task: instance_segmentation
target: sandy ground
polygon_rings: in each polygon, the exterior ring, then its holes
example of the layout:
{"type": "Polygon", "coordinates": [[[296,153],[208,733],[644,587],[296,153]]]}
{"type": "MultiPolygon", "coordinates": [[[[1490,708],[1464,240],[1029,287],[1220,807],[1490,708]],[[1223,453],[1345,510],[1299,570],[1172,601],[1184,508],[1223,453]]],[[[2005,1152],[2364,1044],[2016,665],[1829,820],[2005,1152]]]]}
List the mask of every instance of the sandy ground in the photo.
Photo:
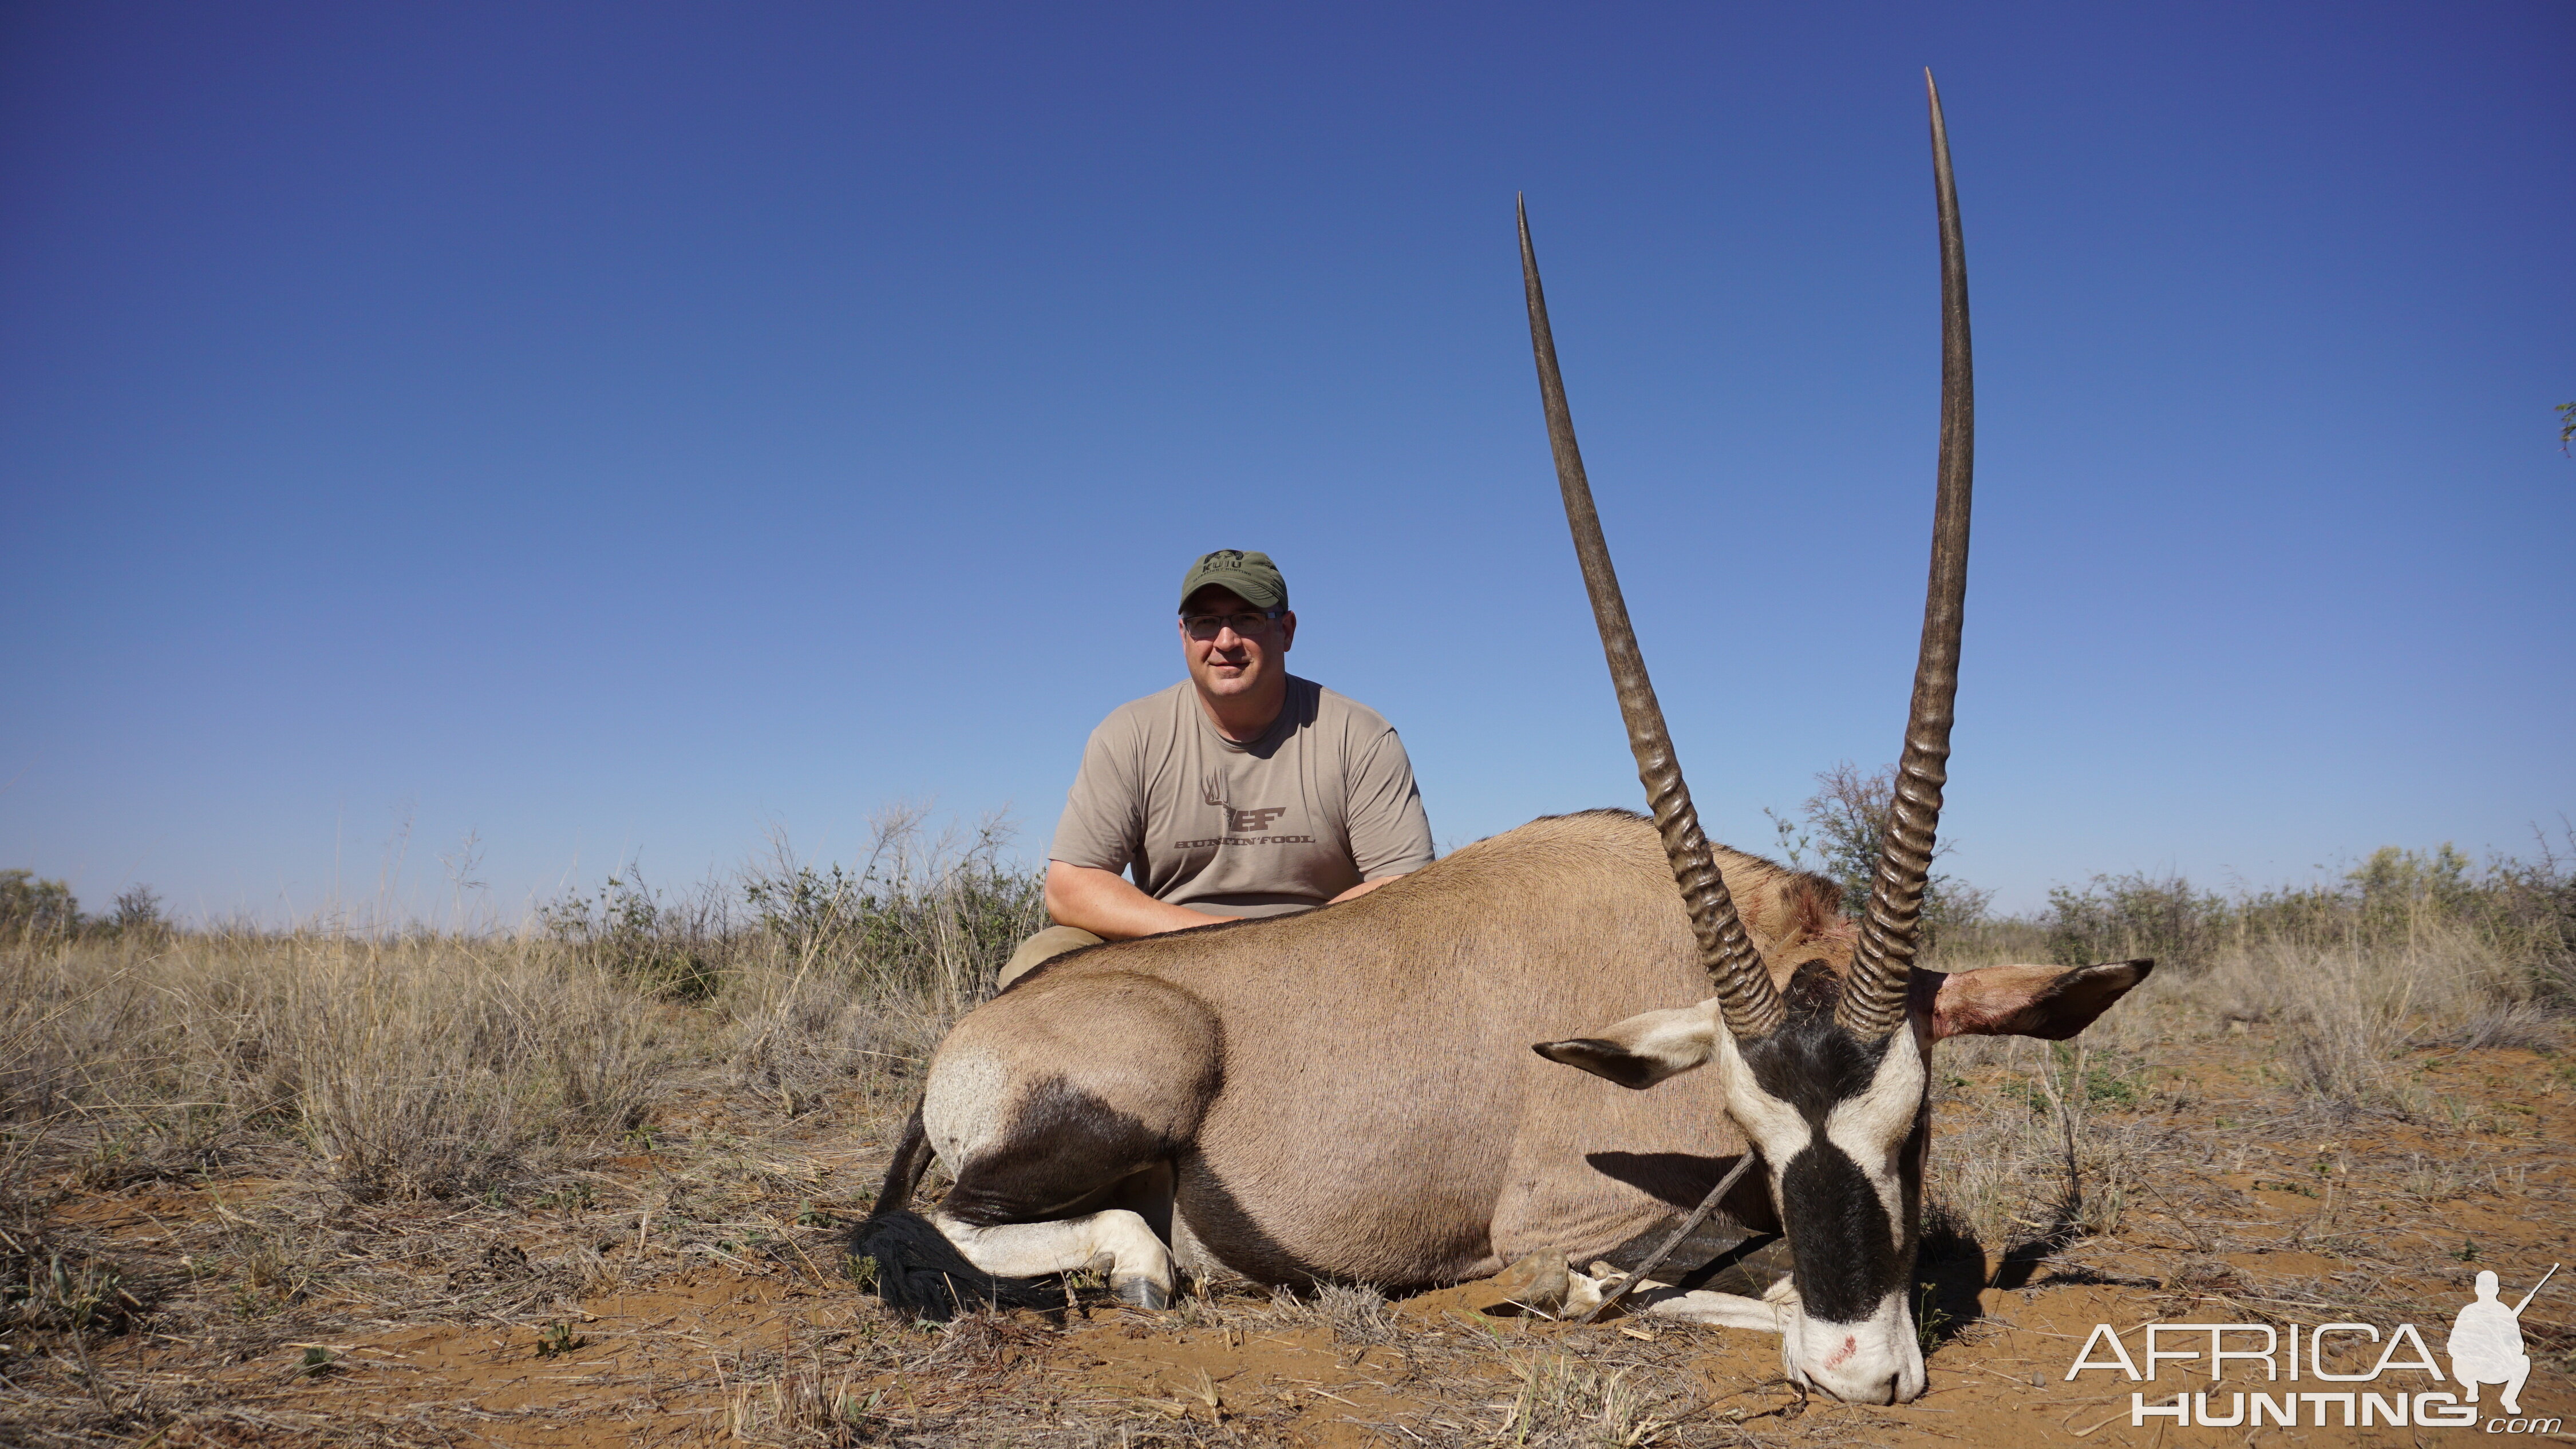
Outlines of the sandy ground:
{"type": "MultiPolygon", "coordinates": [[[[655,1122],[655,1134],[578,1183],[527,1201],[352,1205],[301,1181],[216,1169],[191,1178],[62,1185],[10,1230],[41,1273],[112,1263],[127,1302],[82,1334],[16,1330],[0,1346],[0,1441],[16,1444],[399,1444],[581,1446],[704,1442],[1066,1444],[2424,1444],[2511,1433],[2501,1415],[2471,1429],[2342,1425],[2340,1402],[2301,1403],[2299,1428],[2130,1426],[2131,1395],[2213,1389],[2201,1363],[2164,1365],[2152,1385],[2106,1369],[2066,1375],[2095,1324],[2112,1324],[2142,1366],[2147,1322],[2415,1325],[2436,1353],[2479,1268],[2500,1272],[2510,1301],[2569,1253],[2576,1212],[2576,1062],[2517,1049],[2423,1054],[2445,1114],[2327,1122],[2286,1113],[2253,1054],[2222,1037],[2159,1064],[2191,1088],[2099,1110],[2090,1128],[2140,1145],[2113,1231],[2053,1240],[2039,1221],[2017,1252],[1954,1242],[1925,1259],[1934,1338],[1928,1394],[1903,1408],[1863,1408],[1803,1397],[1781,1379],[1774,1337],[1632,1320],[1577,1327],[1519,1311],[1483,1284],[1387,1303],[1350,1290],[1307,1299],[1228,1291],[1144,1315],[1078,1290],[1071,1310],[921,1327],[890,1317],[846,1277],[840,1239],[882,1170],[888,1118],[846,1102],[792,1117],[710,1097],[655,1122]]],[[[2526,1418],[2567,1420],[2536,1437],[2576,1440],[2576,1272],[2562,1272],[2526,1312],[2526,1418]]],[[[2393,1369],[2371,1384],[2276,1383],[2238,1362],[2214,1395],[2219,1414],[2239,1391],[2458,1390],[2422,1371],[2393,1369]]],[[[1973,1072],[1949,1085],[1945,1121],[2002,1085],[1973,1072]]]]}

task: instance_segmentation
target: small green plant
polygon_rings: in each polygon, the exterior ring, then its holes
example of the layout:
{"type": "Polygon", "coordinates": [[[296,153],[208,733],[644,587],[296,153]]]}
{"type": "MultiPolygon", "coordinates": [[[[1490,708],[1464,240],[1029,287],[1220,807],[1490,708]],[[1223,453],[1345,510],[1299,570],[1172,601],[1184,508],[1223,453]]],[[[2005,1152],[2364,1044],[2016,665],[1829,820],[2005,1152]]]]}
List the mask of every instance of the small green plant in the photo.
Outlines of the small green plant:
{"type": "Polygon", "coordinates": [[[305,1347],[298,1373],[302,1377],[317,1378],[331,1372],[335,1362],[335,1357],[331,1350],[318,1344],[305,1347]]]}
{"type": "Polygon", "coordinates": [[[2456,1255],[2458,1260],[2464,1262],[2474,1262],[2478,1260],[2478,1248],[2473,1238],[2464,1237],[2462,1245],[2456,1255]]]}
{"type": "Polygon", "coordinates": [[[2100,1104],[2123,1109],[2136,1106],[2143,1096],[2139,1084],[2123,1059],[2110,1053],[2084,1050],[2066,1043],[2052,1044],[2050,1080],[2024,1076],[2005,1083],[2001,1091],[2023,1103],[2034,1114],[2045,1116],[2055,1114],[2060,1096],[2071,1109],[2100,1104]]]}
{"type": "Polygon", "coordinates": [[[571,1353],[586,1345],[587,1340],[578,1334],[568,1322],[558,1320],[549,1324],[540,1332],[536,1352],[541,1359],[551,1359],[571,1353]]]}
{"type": "MultiPolygon", "coordinates": [[[[74,1254],[68,1260],[63,1252],[32,1245],[27,1253],[7,1252],[0,1265],[10,1276],[0,1280],[0,1332],[14,1323],[86,1333],[121,1331],[130,1324],[132,1311],[140,1306],[116,1265],[74,1254]]],[[[9,1241],[0,1236],[0,1247],[9,1241]]]]}
{"type": "Polygon", "coordinates": [[[533,1198],[532,1206],[544,1210],[557,1210],[569,1213],[588,1210],[595,1204],[593,1186],[585,1181],[569,1185],[533,1198]]]}
{"type": "Polygon", "coordinates": [[[1915,1317],[1919,1349],[1926,1354],[1931,1352],[1952,1320],[1950,1315],[1937,1305],[1937,1284],[1928,1281],[1919,1283],[1915,1317]]]}
{"type": "Polygon", "coordinates": [[[2109,1104],[2119,1107],[2135,1106],[2140,1095],[2134,1082],[2108,1065],[2097,1062],[2088,1067],[2083,1081],[2088,1102],[2109,1104]]]}
{"type": "Polygon", "coordinates": [[[123,1185],[130,1177],[129,1162],[137,1153],[131,1136],[120,1134],[96,1141],[77,1169],[75,1179],[82,1187],[110,1189],[123,1185]]]}

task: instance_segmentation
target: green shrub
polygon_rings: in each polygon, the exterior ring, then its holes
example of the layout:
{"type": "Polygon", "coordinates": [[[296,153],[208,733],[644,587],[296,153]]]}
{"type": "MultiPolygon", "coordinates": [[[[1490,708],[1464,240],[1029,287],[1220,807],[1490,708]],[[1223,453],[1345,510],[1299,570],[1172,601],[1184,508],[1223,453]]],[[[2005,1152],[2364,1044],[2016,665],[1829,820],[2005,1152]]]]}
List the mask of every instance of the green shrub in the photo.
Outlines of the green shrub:
{"type": "Polygon", "coordinates": [[[2185,970],[2206,964],[2232,932],[2238,914],[2224,898],[2196,889],[2182,877],[2135,874],[2096,877],[2086,888],[2052,887],[2042,920],[2052,958],[2060,964],[2075,965],[2150,956],[2165,966],[2185,970]]]}
{"type": "Polygon", "coordinates": [[[37,934],[67,935],[77,931],[82,921],[77,901],[64,881],[36,879],[29,869],[0,870],[0,934],[16,935],[37,934]]]}
{"type": "Polygon", "coordinates": [[[999,816],[940,834],[929,833],[919,807],[899,807],[876,818],[869,854],[857,866],[801,862],[783,841],[726,887],[712,882],[674,899],[647,885],[634,865],[624,866],[593,893],[571,892],[538,912],[542,933],[639,987],[675,1000],[704,1001],[717,994],[728,975],[750,968],[783,968],[796,977],[829,980],[877,997],[923,998],[951,1017],[979,1001],[1018,942],[1047,925],[1041,873],[1007,866],[1001,856],[1012,832],[999,816]]]}
{"type": "MultiPolygon", "coordinates": [[[[1819,789],[1800,805],[1800,820],[1794,823],[1769,810],[1781,851],[1793,867],[1816,870],[1840,885],[1844,912],[1855,917],[1865,911],[1895,792],[1895,765],[1865,775],[1848,760],[1816,775],[1819,789]]],[[[1946,930],[1974,925],[1988,914],[1989,893],[1935,870],[1926,882],[1922,921],[1927,951],[1946,930]]],[[[1936,859],[1948,846],[1936,846],[1936,859]]]]}
{"type": "Polygon", "coordinates": [[[2538,861],[2496,858],[2480,869],[2448,842],[2428,853],[2384,846],[2332,884],[2224,896],[2195,887],[2180,875],[2097,875],[2088,886],[2053,888],[2047,908],[2031,919],[2057,963],[2069,965],[2146,956],[2183,973],[2204,969],[2222,954],[2273,942],[2294,941],[2375,953],[2402,952],[2430,941],[2463,936],[2517,967],[2529,995],[2562,1001],[2576,980],[2570,948],[2576,945],[2576,861],[2557,854],[2543,838],[2538,861]]]}
{"type": "Polygon", "coordinates": [[[758,932],[802,969],[825,971],[854,980],[881,994],[929,996],[958,1011],[978,1000],[1018,942],[1047,925],[1041,873],[1007,867],[1001,857],[1012,831],[1000,816],[935,836],[926,833],[920,807],[897,807],[876,818],[869,857],[855,869],[835,864],[822,870],[796,860],[782,841],[773,847],[771,861],[742,877],[743,898],[758,932]]]}
{"type": "Polygon", "coordinates": [[[607,879],[593,896],[572,892],[538,910],[544,933],[572,948],[578,957],[605,968],[632,985],[672,1000],[702,1001],[713,995],[720,983],[727,925],[720,898],[708,887],[678,902],[668,902],[644,881],[640,870],[630,865],[607,879]]]}

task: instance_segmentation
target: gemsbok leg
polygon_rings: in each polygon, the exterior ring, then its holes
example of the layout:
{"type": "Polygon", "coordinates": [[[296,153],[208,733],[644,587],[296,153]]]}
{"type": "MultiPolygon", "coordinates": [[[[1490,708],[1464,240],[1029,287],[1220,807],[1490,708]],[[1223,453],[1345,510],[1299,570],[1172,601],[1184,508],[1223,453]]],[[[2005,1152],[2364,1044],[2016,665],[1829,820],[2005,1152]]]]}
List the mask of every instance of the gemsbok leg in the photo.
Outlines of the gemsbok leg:
{"type": "Polygon", "coordinates": [[[1167,1165],[1190,1141],[1219,1072],[1219,1037],[1213,1015],[1185,990],[1154,978],[1119,973],[1077,1013],[1050,1001],[1056,982],[1036,974],[960,1024],[934,1057],[924,1097],[853,1248],[876,1261],[887,1301],[938,1317],[973,1299],[1020,1307],[1061,1304],[1061,1291],[1031,1280],[1074,1271],[1105,1271],[1114,1296],[1142,1307],[1167,1307],[1174,1288],[1173,1255],[1153,1222],[1117,1201],[1169,1197],[1167,1165]],[[927,1217],[910,1209],[910,1200],[933,1155],[954,1169],[956,1183],[927,1217]]]}

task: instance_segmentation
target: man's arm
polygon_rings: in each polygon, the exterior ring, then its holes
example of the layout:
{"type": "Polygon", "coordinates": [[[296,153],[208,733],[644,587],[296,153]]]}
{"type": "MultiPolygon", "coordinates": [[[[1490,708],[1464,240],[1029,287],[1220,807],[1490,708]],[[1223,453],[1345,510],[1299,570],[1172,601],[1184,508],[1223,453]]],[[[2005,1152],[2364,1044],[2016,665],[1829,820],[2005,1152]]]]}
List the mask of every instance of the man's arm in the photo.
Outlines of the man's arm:
{"type": "Polygon", "coordinates": [[[1429,826],[1405,749],[1395,731],[1372,713],[1366,717],[1375,727],[1374,738],[1367,739],[1349,770],[1348,835],[1362,886],[1335,897],[1343,901],[1431,863],[1436,853],[1429,826]]]}
{"type": "Polygon", "coordinates": [[[1044,894],[1047,910],[1056,923],[1089,931],[1110,941],[1157,934],[1239,918],[1213,915],[1166,903],[1149,896],[1116,872],[1051,860],[1045,877],[1044,894]]]}
{"type": "Polygon", "coordinates": [[[1362,896],[1400,877],[1408,871],[1397,874],[1384,875],[1363,881],[1334,896],[1327,904],[1336,904],[1362,896]]]}

